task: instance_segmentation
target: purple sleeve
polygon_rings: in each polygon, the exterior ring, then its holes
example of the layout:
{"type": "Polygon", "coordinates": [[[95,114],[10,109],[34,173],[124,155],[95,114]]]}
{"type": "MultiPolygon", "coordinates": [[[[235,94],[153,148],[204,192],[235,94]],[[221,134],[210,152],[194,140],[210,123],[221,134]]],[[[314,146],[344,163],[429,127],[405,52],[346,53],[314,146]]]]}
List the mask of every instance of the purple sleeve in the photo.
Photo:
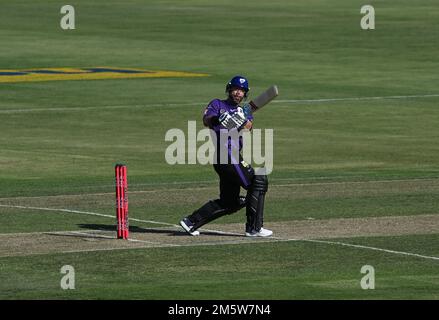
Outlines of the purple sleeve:
{"type": "Polygon", "coordinates": [[[206,108],[204,112],[203,121],[204,124],[209,127],[213,127],[215,124],[215,119],[216,121],[220,114],[219,109],[220,111],[220,104],[218,99],[215,99],[210,102],[206,108]]]}

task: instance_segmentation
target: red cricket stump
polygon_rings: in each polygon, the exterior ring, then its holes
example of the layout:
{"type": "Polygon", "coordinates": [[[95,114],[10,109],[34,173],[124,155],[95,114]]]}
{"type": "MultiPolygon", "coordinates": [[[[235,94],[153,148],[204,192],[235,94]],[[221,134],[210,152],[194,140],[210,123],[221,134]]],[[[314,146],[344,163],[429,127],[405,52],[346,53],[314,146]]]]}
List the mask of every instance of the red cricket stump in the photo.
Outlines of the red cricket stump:
{"type": "Polygon", "coordinates": [[[128,210],[128,200],[127,187],[128,189],[127,180],[127,169],[126,165],[120,164],[115,165],[116,189],[116,206],[117,228],[117,239],[128,239],[129,233],[128,210]]]}

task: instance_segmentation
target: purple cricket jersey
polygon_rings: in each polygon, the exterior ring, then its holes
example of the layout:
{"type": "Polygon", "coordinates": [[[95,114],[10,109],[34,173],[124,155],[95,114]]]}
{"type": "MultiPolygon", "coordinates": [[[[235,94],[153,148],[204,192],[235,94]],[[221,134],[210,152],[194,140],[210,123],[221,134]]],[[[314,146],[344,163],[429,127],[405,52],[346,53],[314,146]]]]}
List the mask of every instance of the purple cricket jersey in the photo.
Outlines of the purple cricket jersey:
{"type": "MultiPolygon", "coordinates": [[[[204,118],[202,119],[209,117],[219,117],[222,113],[227,112],[232,113],[236,112],[238,107],[240,107],[241,106],[232,104],[227,100],[214,99],[209,103],[204,112],[204,118]]],[[[218,133],[220,129],[225,129],[219,124],[217,124],[210,128],[214,130],[214,131],[218,133]]],[[[253,117],[254,116],[250,115],[247,118],[248,120],[253,121],[253,117]]]]}
{"type": "MultiPolygon", "coordinates": [[[[226,100],[214,99],[209,103],[204,112],[203,120],[210,118],[218,118],[222,113],[227,112],[232,113],[237,112],[240,105],[233,104],[226,100]]],[[[237,148],[242,149],[242,137],[239,137],[239,145],[230,138],[229,139],[227,147],[226,146],[222,149],[220,143],[220,130],[228,130],[216,121],[210,127],[210,129],[214,130],[216,134],[217,142],[217,160],[220,164],[220,150],[227,150],[228,150],[229,158],[230,159],[233,150],[237,148]]],[[[253,121],[253,115],[247,116],[247,120],[253,121]]],[[[231,160],[235,163],[239,163],[238,159],[231,160]]]]}

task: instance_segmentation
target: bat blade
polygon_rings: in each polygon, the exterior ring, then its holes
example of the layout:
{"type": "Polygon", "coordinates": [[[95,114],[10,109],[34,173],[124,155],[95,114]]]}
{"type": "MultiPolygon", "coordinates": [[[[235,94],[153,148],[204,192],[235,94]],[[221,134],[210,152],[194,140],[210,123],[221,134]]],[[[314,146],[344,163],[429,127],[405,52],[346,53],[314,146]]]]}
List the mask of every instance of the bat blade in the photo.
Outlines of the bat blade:
{"type": "Polygon", "coordinates": [[[260,109],[266,105],[278,96],[279,93],[277,85],[273,85],[257,97],[249,102],[250,107],[251,105],[252,112],[255,112],[260,109]]]}

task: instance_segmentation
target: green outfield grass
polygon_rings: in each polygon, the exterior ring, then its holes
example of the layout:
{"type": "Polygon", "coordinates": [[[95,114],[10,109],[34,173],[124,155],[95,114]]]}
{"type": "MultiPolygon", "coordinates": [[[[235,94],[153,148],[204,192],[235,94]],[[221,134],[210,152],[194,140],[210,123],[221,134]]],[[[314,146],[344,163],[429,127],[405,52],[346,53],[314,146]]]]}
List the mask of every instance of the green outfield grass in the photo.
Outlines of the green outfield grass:
{"type": "MultiPolygon", "coordinates": [[[[203,109],[211,99],[224,97],[225,83],[236,74],[248,76],[253,97],[271,84],[279,85],[279,99],[255,115],[255,128],[274,129],[274,163],[266,205],[266,224],[311,219],[415,216],[438,213],[439,193],[439,58],[439,16],[436,0],[369,1],[376,9],[376,30],[360,30],[362,0],[268,1],[178,1],[138,0],[94,2],[75,0],[76,30],[64,31],[60,28],[60,1],[0,0],[0,70],[101,66],[208,73],[209,77],[0,83],[0,234],[74,230],[115,223],[109,218],[34,208],[56,208],[114,215],[113,164],[124,161],[128,166],[130,217],[173,224],[217,194],[217,176],[209,165],[168,165],[165,160],[167,130],[178,127],[187,133],[187,120],[196,120],[200,129],[203,109]]],[[[0,258],[0,298],[7,299],[120,299],[439,299],[438,261],[348,247],[302,242],[269,243],[56,254],[0,258]],[[65,292],[59,288],[60,269],[63,264],[73,264],[77,271],[77,290],[65,292]],[[360,290],[361,265],[371,264],[377,269],[377,290],[360,290]]],[[[339,241],[438,257],[437,234],[343,239],[339,241]]],[[[210,225],[244,222],[243,212],[223,218],[210,225]]],[[[153,224],[133,222],[133,226],[145,227],[153,224]]]]}
{"type": "MultiPolygon", "coordinates": [[[[94,253],[48,255],[19,258],[0,259],[5,280],[0,298],[20,298],[33,299],[42,297],[53,299],[110,299],[114,298],[149,299],[381,299],[439,299],[437,262],[352,248],[343,248],[323,244],[292,242],[267,244],[231,245],[226,246],[170,249],[130,250],[94,253]],[[75,265],[75,290],[60,290],[61,268],[65,264],[75,265]],[[374,290],[363,290],[360,283],[362,278],[361,267],[372,263],[376,274],[374,290]]],[[[395,250],[414,251],[438,255],[438,236],[410,236],[355,240],[357,244],[374,244],[390,246],[395,250]]]]}

